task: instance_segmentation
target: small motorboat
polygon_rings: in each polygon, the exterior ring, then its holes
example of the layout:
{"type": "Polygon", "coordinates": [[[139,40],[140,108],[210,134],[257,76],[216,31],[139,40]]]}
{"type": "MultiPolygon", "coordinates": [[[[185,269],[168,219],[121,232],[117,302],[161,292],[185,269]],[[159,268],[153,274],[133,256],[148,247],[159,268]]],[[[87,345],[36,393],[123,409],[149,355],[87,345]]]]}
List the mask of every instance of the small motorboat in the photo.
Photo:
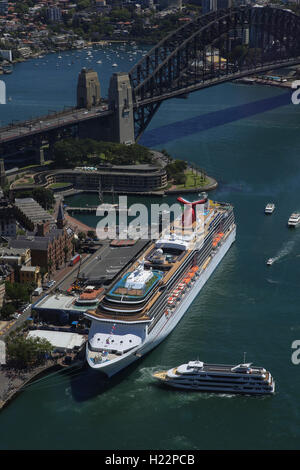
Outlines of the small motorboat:
{"type": "Polygon", "coordinates": [[[272,265],[274,262],[275,261],[274,258],[270,258],[268,259],[266,264],[268,265],[272,265]]]}
{"type": "Polygon", "coordinates": [[[300,223],[300,213],[292,213],[288,221],[288,226],[291,227],[297,227],[300,223]]]}
{"type": "Polygon", "coordinates": [[[273,203],[268,203],[265,208],[265,214],[272,214],[274,212],[275,208],[275,204],[273,203]]]}

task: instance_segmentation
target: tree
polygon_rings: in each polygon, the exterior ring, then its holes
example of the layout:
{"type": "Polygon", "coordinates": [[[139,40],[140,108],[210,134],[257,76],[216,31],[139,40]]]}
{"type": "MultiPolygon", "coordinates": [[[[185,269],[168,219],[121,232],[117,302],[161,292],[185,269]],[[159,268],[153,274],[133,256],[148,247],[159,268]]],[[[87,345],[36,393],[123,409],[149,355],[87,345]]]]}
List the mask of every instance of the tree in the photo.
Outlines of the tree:
{"type": "Polygon", "coordinates": [[[39,363],[45,360],[46,355],[48,355],[52,352],[53,348],[49,341],[45,339],[35,338],[25,338],[21,336],[16,336],[14,335],[9,337],[6,345],[7,349],[8,359],[14,366],[20,368],[24,368],[34,364],[39,363]]]}
{"type": "Polygon", "coordinates": [[[30,299],[30,293],[27,285],[25,285],[18,283],[12,283],[8,281],[5,282],[5,287],[6,297],[8,298],[17,304],[24,302],[28,302],[30,299]]]}
{"type": "Polygon", "coordinates": [[[65,245],[63,249],[65,257],[65,263],[67,262],[68,252],[69,254],[69,249],[67,245],[65,245]]]}
{"type": "Polygon", "coordinates": [[[3,306],[1,309],[1,318],[5,320],[11,317],[12,314],[15,313],[16,310],[13,304],[12,303],[8,303],[4,305],[3,306]]]}
{"type": "Polygon", "coordinates": [[[179,160],[174,160],[174,161],[170,163],[165,167],[167,174],[168,180],[173,179],[176,184],[184,184],[185,182],[185,176],[184,171],[186,170],[187,166],[187,162],[179,160]]]}
{"type": "Polygon", "coordinates": [[[76,238],[72,238],[71,242],[73,246],[72,250],[73,256],[75,253],[75,251],[77,251],[79,247],[79,243],[80,243],[78,239],[76,238]]]}
{"type": "Polygon", "coordinates": [[[81,241],[85,240],[86,236],[86,233],[82,232],[79,232],[78,235],[79,240],[81,241]]]}
{"type": "Polygon", "coordinates": [[[53,262],[50,258],[48,261],[48,271],[50,275],[52,272],[53,262]]]}
{"type": "Polygon", "coordinates": [[[42,187],[38,187],[31,190],[23,191],[18,194],[18,197],[23,198],[27,197],[31,197],[37,201],[43,208],[48,209],[52,207],[55,201],[54,195],[53,195],[52,191],[42,187]]]}
{"type": "Polygon", "coordinates": [[[70,139],[65,139],[55,143],[54,148],[54,158],[57,166],[64,168],[69,168],[77,165],[83,160],[85,153],[81,147],[75,139],[69,138],[70,139]]]}
{"type": "Polygon", "coordinates": [[[94,239],[96,235],[95,231],[90,230],[87,232],[87,236],[90,238],[94,239]]]}
{"type": "Polygon", "coordinates": [[[45,267],[41,267],[40,269],[40,273],[42,278],[42,282],[44,282],[44,278],[47,273],[47,269],[45,267]]]}
{"type": "Polygon", "coordinates": [[[179,185],[181,184],[185,184],[186,178],[185,174],[183,173],[176,173],[174,177],[174,180],[175,184],[179,185]]]}

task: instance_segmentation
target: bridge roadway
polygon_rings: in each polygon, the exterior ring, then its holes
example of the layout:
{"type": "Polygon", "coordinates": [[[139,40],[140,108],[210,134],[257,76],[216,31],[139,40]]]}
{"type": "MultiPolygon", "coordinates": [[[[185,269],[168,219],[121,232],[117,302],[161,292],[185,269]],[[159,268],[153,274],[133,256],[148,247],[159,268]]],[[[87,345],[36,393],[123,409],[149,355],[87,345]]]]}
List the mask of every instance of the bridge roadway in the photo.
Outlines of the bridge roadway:
{"type": "Polygon", "coordinates": [[[43,135],[43,133],[62,128],[71,127],[79,123],[93,119],[110,115],[112,111],[108,109],[107,104],[102,103],[101,105],[93,107],[91,110],[73,108],[68,111],[62,111],[57,113],[44,116],[31,120],[27,120],[19,123],[13,124],[0,128],[0,143],[7,143],[28,137],[32,137],[36,135],[43,135]]]}
{"type": "MultiPolygon", "coordinates": [[[[0,143],[7,143],[28,137],[42,135],[52,130],[55,131],[61,128],[71,127],[79,123],[107,116],[113,114],[113,110],[108,109],[108,104],[103,102],[100,106],[96,106],[89,110],[82,108],[83,109],[73,108],[68,111],[63,111],[14,124],[0,128],[0,143]]],[[[174,91],[160,90],[160,94],[142,98],[137,96],[133,104],[134,109],[141,107],[154,102],[158,103],[168,99],[176,98],[201,89],[213,86],[247,76],[289,66],[298,65],[300,62],[300,57],[291,59],[279,60],[277,62],[254,68],[242,70],[222,74],[212,78],[206,76],[203,82],[200,78],[199,83],[195,83],[195,79],[191,73],[191,77],[186,77],[187,86],[174,91]]]]}
{"type": "Polygon", "coordinates": [[[230,73],[230,74],[219,75],[213,78],[207,78],[203,81],[199,80],[196,84],[194,79],[186,77],[186,82],[192,81],[192,84],[178,90],[166,91],[162,90],[160,95],[151,96],[143,98],[138,97],[133,107],[137,108],[155,102],[155,103],[189,94],[190,93],[202,89],[240,78],[282,68],[300,64],[300,57],[298,58],[280,60],[274,63],[258,67],[230,73]]]}

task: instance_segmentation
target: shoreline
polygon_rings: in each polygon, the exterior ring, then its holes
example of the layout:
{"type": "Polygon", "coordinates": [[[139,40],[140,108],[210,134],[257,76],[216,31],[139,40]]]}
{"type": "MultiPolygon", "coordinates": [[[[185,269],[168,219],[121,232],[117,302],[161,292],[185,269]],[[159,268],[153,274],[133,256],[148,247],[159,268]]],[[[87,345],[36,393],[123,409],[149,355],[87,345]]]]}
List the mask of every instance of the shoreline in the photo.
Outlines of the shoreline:
{"type": "Polygon", "coordinates": [[[49,360],[45,363],[28,370],[20,370],[4,366],[0,369],[0,411],[10,404],[23,390],[28,385],[38,379],[48,375],[52,372],[65,370],[75,366],[84,366],[84,359],[80,358],[81,350],[75,358],[72,363],[67,365],[63,364],[63,360],[65,356],[70,355],[65,353],[56,358],[49,360]]]}
{"type": "Polygon", "coordinates": [[[1,370],[2,384],[0,379],[0,413],[2,409],[3,409],[22,392],[23,388],[31,382],[38,378],[40,376],[48,373],[52,370],[60,370],[64,368],[63,366],[57,363],[53,363],[52,361],[31,371],[24,371],[22,374],[22,371],[14,371],[14,369],[4,367],[2,372],[1,370]]]}
{"type": "Polygon", "coordinates": [[[46,56],[52,54],[59,54],[65,52],[77,51],[89,48],[95,45],[105,46],[112,44],[128,44],[135,43],[134,45],[140,44],[149,45],[154,45],[154,43],[147,43],[143,40],[136,39],[118,39],[120,40],[112,39],[105,39],[97,41],[86,41],[83,46],[72,47],[68,48],[64,48],[57,50],[40,50],[39,52],[35,52],[31,55],[27,57],[21,57],[14,59],[9,63],[12,65],[16,65],[16,64],[25,62],[31,59],[35,59],[42,55],[42,56],[46,56]]]}

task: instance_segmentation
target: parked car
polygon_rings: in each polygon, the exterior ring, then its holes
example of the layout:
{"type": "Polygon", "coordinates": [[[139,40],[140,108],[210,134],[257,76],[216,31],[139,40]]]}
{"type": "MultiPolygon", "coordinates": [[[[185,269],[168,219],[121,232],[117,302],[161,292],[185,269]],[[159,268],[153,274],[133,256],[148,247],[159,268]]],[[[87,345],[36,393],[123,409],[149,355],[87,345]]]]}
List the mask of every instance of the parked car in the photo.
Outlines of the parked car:
{"type": "Polygon", "coordinates": [[[37,296],[41,295],[42,291],[43,293],[43,288],[41,287],[39,287],[35,289],[32,294],[33,296],[37,296]]]}
{"type": "Polygon", "coordinates": [[[51,280],[47,283],[47,287],[49,288],[53,287],[56,283],[56,281],[52,280],[51,280]]]}

